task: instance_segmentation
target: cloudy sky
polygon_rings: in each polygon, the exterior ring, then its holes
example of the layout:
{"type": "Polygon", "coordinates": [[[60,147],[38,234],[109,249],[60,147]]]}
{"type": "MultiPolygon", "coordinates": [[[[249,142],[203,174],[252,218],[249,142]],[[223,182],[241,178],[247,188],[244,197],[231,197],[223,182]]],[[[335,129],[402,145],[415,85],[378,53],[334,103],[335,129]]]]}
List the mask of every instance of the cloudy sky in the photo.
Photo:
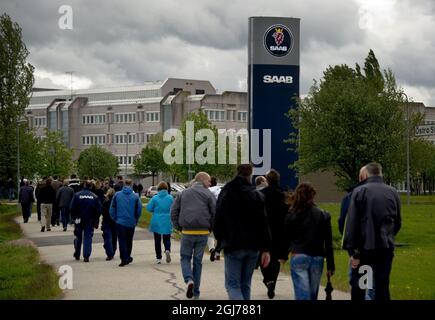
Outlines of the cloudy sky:
{"type": "Polygon", "coordinates": [[[140,84],[144,81],[164,79],[168,77],[182,77],[210,80],[219,91],[230,90],[246,90],[247,62],[248,16],[284,16],[301,18],[301,94],[306,93],[314,79],[319,79],[326,66],[345,63],[353,66],[357,62],[362,63],[369,50],[373,49],[383,68],[392,68],[398,83],[414,101],[421,101],[430,106],[435,106],[435,18],[435,0],[429,0],[182,0],[91,0],[0,0],[0,13],[6,12],[22,26],[24,39],[30,52],[29,60],[36,68],[36,85],[42,87],[70,88],[70,77],[64,72],[74,70],[73,88],[106,87],[140,84]],[[73,15],[72,30],[59,29],[59,20],[64,15],[58,11],[62,5],[70,5],[73,15]]]}

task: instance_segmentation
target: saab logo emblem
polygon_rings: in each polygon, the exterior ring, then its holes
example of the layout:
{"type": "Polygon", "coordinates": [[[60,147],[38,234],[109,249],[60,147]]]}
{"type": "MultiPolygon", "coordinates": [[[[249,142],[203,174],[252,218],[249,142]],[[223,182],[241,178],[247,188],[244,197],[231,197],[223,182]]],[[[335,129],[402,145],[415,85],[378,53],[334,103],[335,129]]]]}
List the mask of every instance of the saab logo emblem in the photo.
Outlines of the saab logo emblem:
{"type": "Polygon", "coordinates": [[[292,35],[290,31],[286,26],[282,25],[272,25],[266,32],[264,36],[264,45],[268,52],[274,56],[278,57],[282,57],[287,55],[291,51],[293,44],[293,39],[292,35]]]}

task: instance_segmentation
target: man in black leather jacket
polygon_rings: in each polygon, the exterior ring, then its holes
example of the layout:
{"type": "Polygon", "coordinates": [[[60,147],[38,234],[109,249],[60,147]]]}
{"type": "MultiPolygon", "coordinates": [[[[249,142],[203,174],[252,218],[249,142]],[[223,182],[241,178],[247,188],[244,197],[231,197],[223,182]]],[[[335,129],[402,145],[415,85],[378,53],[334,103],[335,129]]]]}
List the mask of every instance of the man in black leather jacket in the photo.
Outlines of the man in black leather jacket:
{"type": "Polygon", "coordinates": [[[368,174],[367,183],[355,189],[352,194],[343,243],[343,248],[346,249],[351,257],[352,268],[358,269],[362,266],[370,266],[373,271],[373,277],[375,293],[375,300],[390,300],[389,285],[389,281],[394,253],[394,239],[401,227],[401,208],[399,195],[394,188],[385,184],[382,175],[382,168],[380,164],[376,163],[371,163],[366,166],[368,174]]]}

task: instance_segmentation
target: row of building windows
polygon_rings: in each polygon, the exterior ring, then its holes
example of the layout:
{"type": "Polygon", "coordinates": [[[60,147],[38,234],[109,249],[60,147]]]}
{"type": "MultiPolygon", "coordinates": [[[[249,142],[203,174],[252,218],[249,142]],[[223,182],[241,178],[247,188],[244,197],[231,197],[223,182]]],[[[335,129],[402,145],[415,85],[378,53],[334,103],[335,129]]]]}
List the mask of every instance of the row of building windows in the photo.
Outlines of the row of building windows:
{"type": "Polygon", "coordinates": [[[102,145],[106,143],[106,136],[104,135],[84,135],[86,136],[82,136],[82,144],[85,145],[102,145]]]}
{"type": "MultiPolygon", "coordinates": [[[[155,133],[133,133],[128,135],[128,139],[126,134],[115,134],[112,139],[112,143],[119,144],[127,144],[127,138],[129,144],[143,143],[147,143],[151,141],[152,137],[155,133]]],[[[102,145],[106,144],[106,139],[106,135],[96,134],[98,135],[84,135],[80,138],[82,138],[82,145],[102,145]]]]}
{"type": "Polygon", "coordinates": [[[94,115],[83,115],[82,118],[82,124],[86,125],[91,124],[102,124],[106,123],[106,115],[104,114],[98,114],[94,115]]]}
{"type": "Polygon", "coordinates": [[[204,111],[209,121],[232,121],[247,122],[247,117],[248,113],[247,111],[227,110],[205,109],[204,110],[204,111]]]}
{"type": "MultiPolygon", "coordinates": [[[[133,123],[137,121],[143,121],[145,117],[147,122],[160,122],[160,111],[149,111],[151,112],[146,112],[146,116],[144,116],[143,112],[139,112],[138,115],[134,112],[122,113],[114,113],[114,123],[133,123]],[[139,119],[136,118],[139,117],[139,119]]],[[[106,114],[89,114],[85,115],[82,115],[82,124],[85,125],[101,124],[105,124],[107,120],[106,114]]]]}

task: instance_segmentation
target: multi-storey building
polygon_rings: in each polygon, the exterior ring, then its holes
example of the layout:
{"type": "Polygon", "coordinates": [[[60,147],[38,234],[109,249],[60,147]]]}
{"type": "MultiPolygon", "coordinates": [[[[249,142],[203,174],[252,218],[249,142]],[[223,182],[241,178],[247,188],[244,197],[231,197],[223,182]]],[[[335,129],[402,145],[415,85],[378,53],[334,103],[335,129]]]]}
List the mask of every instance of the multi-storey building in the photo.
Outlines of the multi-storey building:
{"type": "Polygon", "coordinates": [[[152,135],[170,128],[176,128],[180,126],[183,118],[188,113],[202,108],[212,123],[218,128],[234,129],[247,128],[247,94],[242,92],[224,92],[219,95],[209,81],[170,78],[163,81],[148,82],[140,86],[79,90],[70,91],[66,90],[35,91],[26,112],[30,125],[35,129],[37,136],[44,137],[46,127],[49,131],[62,130],[65,143],[74,150],[74,158],[78,157],[81,151],[92,145],[99,145],[110,151],[118,157],[120,168],[127,167],[130,173],[133,159],[150,140],[152,135]]]}

